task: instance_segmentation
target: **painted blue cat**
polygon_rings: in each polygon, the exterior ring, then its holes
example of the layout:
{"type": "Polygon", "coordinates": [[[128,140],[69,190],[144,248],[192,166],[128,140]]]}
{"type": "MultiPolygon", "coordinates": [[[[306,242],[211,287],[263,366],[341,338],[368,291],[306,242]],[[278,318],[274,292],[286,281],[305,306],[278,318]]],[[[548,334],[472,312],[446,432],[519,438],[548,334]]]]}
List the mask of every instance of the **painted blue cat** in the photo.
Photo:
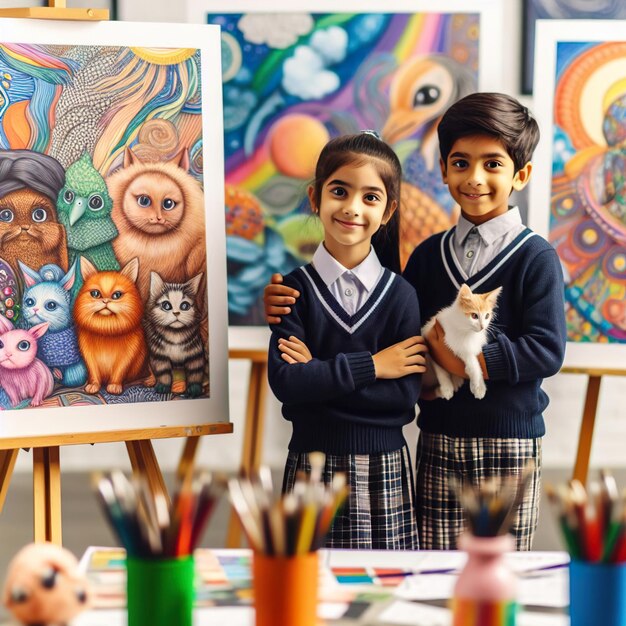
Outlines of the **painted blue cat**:
{"type": "Polygon", "coordinates": [[[49,324],[48,332],[39,340],[37,356],[51,369],[58,368],[62,374],[62,385],[69,387],[83,386],[87,379],[87,369],[79,350],[75,329],[71,313],[70,292],[75,280],[76,261],[66,273],[56,264],[48,264],[35,271],[18,260],[19,267],[24,280],[25,289],[22,299],[22,320],[29,327],[44,322],[49,324]]]}

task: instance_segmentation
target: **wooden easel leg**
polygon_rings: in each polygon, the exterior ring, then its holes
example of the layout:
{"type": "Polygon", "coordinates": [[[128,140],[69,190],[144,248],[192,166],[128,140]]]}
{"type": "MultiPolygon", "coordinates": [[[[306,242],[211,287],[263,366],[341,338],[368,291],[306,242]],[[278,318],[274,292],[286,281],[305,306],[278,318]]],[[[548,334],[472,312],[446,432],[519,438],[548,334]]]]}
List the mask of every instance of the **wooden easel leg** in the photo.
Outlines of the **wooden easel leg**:
{"type": "Polygon", "coordinates": [[[188,437],[186,441],[180,461],[177,468],[176,475],[177,480],[182,483],[189,472],[193,471],[194,463],[195,458],[200,439],[200,437],[188,437]]]}
{"type": "Polygon", "coordinates": [[[126,444],[133,472],[146,480],[152,494],[161,494],[169,506],[170,502],[170,498],[150,440],[141,440],[139,441],[127,441],[126,444]]]}
{"type": "Polygon", "coordinates": [[[593,434],[600,389],[601,380],[601,376],[593,375],[589,375],[582,421],[580,431],[575,465],[573,474],[573,478],[580,480],[584,486],[587,479],[593,434]]]}
{"type": "MultiPolygon", "coordinates": [[[[267,388],[266,380],[267,376],[267,362],[252,362],[250,378],[246,414],[245,419],[241,467],[242,473],[248,474],[259,469],[261,459],[267,388]]],[[[242,530],[236,513],[231,509],[231,513],[226,542],[227,548],[235,548],[241,545],[242,530]]]]}
{"type": "Polygon", "coordinates": [[[15,464],[19,450],[0,450],[0,513],[2,512],[15,464]]]}
{"type": "Polygon", "coordinates": [[[48,541],[60,545],[62,544],[61,510],[61,492],[59,447],[33,448],[33,487],[34,515],[34,538],[36,542],[48,541]]]}

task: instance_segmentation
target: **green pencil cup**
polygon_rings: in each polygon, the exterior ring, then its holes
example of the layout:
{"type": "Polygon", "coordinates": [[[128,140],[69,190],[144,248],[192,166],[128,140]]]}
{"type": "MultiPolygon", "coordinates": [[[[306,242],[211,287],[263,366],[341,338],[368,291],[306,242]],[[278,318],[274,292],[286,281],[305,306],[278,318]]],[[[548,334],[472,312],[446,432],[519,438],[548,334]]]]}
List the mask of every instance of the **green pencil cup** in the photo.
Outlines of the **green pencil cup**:
{"type": "Polygon", "coordinates": [[[192,555],[178,558],[156,559],[140,559],[132,557],[127,558],[127,592],[128,626],[192,626],[192,619],[194,599],[194,560],[192,555]]]}

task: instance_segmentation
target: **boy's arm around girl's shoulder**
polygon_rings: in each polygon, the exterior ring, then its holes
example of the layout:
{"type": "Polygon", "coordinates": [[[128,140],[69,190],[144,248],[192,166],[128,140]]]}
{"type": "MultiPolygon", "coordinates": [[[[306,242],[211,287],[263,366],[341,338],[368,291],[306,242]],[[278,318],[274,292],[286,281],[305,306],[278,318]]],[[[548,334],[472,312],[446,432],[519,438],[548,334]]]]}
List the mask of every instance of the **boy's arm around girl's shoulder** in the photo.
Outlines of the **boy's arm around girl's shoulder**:
{"type": "Polygon", "coordinates": [[[284,404],[323,403],[352,392],[375,381],[375,370],[371,354],[367,352],[341,353],[331,359],[321,360],[315,354],[315,333],[319,332],[319,325],[310,316],[308,293],[303,282],[293,273],[285,277],[284,284],[296,289],[301,293],[295,304],[291,306],[291,314],[283,315],[280,324],[271,325],[272,332],[268,353],[268,378],[271,389],[278,400],[284,404]],[[279,338],[288,338],[294,336],[304,342],[312,353],[312,360],[306,363],[289,364],[282,357],[278,345],[279,338]]]}
{"type": "MultiPolygon", "coordinates": [[[[563,273],[556,251],[546,241],[546,247],[538,252],[530,262],[527,270],[520,279],[522,283],[522,334],[514,341],[510,340],[504,332],[497,335],[488,345],[482,348],[490,380],[506,380],[511,384],[545,378],[556,374],[562,365],[565,353],[566,331],[563,296],[564,292],[563,273]]],[[[503,290],[507,289],[508,285],[503,285],[503,290]]]]}

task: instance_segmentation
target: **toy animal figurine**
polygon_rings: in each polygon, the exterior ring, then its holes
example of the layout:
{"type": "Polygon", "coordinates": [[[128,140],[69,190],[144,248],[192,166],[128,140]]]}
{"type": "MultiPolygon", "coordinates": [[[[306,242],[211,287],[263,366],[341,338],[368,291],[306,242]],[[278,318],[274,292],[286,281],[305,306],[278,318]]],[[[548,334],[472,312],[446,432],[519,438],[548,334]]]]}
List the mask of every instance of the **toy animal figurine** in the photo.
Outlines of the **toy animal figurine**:
{"type": "Polygon", "coordinates": [[[49,543],[34,543],[26,546],[17,553],[10,563],[3,592],[3,604],[22,625],[29,626],[65,626],[78,614],[89,606],[90,595],[87,582],[83,574],[78,570],[78,561],[71,552],[59,546],[49,543]]]}
{"type": "Polygon", "coordinates": [[[0,315],[0,380],[3,388],[14,407],[27,398],[31,398],[30,405],[34,407],[39,406],[45,398],[53,392],[54,382],[51,371],[40,359],[36,358],[38,339],[47,331],[49,324],[46,322],[38,324],[27,330],[14,328],[12,323],[0,315]]]}

